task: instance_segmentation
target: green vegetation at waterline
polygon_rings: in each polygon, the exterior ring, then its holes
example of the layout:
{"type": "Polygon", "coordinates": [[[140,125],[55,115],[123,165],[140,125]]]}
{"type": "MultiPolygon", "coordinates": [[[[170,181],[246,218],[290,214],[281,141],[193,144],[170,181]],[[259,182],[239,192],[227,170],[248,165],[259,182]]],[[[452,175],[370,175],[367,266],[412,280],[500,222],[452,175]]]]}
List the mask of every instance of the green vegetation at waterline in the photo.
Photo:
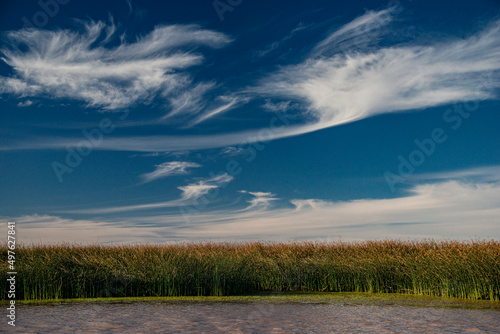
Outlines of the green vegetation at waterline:
{"type": "MultiPolygon", "coordinates": [[[[37,300],[20,300],[17,304],[28,305],[48,305],[78,303],[94,303],[119,304],[140,303],[144,302],[149,303],[153,302],[158,303],[262,303],[288,304],[295,303],[321,304],[325,303],[334,304],[339,304],[351,306],[361,305],[366,306],[404,306],[450,308],[475,309],[493,309],[500,310],[500,302],[496,301],[439,297],[392,293],[367,293],[345,292],[280,292],[278,293],[268,292],[256,294],[239,296],[180,296],[158,297],[114,297],[92,298],[55,299],[37,300]]],[[[9,300],[0,300],[0,304],[8,304],[9,300]]]]}
{"type": "MultiPolygon", "coordinates": [[[[210,296],[239,295],[265,291],[299,291],[400,293],[491,300],[500,300],[500,241],[451,242],[437,242],[369,241],[357,243],[247,243],[241,244],[209,243],[165,245],[115,246],[88,246],[70,245],[17,247],[16,252],[16,300],[28,300],[74,298],[165,296],[210,296]]],[[[8,269],[7,249],[4,245],[1,249],[0,278],[6,283],[8,269]]],[[[1,285],[0,297],[6,300],[8,284],[1,285]]]]}

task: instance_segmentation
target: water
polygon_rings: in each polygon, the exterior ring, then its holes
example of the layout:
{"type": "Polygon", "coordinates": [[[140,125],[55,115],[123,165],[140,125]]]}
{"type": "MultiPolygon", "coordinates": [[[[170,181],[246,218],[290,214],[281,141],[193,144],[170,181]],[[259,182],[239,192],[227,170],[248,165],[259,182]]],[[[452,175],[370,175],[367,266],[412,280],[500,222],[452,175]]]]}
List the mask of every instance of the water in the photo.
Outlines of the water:
{"type": "MultiPolygon", "coordinates": [[[[301,303],[247,302],[150,302],[126,302],[80,303],[45,305],[19,305],[18,310],[18,318],[15,328],[8,326],[7,331],[14,333],[195,333],[412,333],[500,333],[500,310],[487,310],[404,306],[398,305],[350,305],[343,303],[331,303],[305,302],[301,303]]],[[[0,327],[6,329],[5,322],[0,327]]]]}

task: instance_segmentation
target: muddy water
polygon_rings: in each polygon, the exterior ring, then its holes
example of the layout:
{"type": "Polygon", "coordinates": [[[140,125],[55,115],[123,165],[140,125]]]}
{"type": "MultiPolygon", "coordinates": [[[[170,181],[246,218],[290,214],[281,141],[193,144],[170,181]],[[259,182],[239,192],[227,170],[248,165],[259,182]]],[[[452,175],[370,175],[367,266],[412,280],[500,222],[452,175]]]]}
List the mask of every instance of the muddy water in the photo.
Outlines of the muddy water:
{"type": "Polygon", "coordinates": [[[108,303],[73,303],[67,304],[19,306],[16,328],[6,327],[5,321],[1,327],[9,332],[32,333],[229,333],[426,333],[500,333],[500,311],[451,308],[421,307],[408,306],[350,305],[339,303],[298,302],[294,303],[257,302],[130,302],[108,303]]]}

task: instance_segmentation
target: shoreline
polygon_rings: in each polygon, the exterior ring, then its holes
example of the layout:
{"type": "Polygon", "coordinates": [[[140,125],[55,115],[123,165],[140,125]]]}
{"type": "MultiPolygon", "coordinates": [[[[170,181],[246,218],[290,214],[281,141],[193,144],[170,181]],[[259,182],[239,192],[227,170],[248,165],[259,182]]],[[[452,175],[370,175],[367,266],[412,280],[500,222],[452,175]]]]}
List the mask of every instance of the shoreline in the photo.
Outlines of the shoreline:
{"type": "MultiPolygon", "coordinates": [[[[269,303],[308,303],[312,304],[331,303],[341,303],[347,306],[395,306],[449,308],[480,309],[500,310],[500,301],[484,300],[476,300],[446,297],[440,297],[420,295],[389,293],[347,292],[288,292],[282,293],[271,292],[237,296],[201,296],[143,297],[115,297],[93,298],[52,299],[38,300],[17,300],[16,304],[20,306],[55,305],[79,303],[111,303],[116,304],[125,303],[148,302],[175,303],[189,302],[192,303],[258,303],[262,302],[269,303]]],[[[7,304],[9,300],[0,300],[1,305],[7,304]]]]}

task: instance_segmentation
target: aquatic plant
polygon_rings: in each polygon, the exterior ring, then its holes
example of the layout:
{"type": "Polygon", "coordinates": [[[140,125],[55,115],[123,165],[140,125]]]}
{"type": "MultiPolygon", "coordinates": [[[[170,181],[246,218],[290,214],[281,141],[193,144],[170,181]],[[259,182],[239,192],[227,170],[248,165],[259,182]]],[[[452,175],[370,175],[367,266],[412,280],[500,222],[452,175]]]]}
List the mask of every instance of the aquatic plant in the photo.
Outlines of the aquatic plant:
{"type": "MultiPolygon", "coordinates": [[[[235,295],[249,294],[261,291],[308,291],[401,293],[492,300],[500,300],[500,241],[443,242],[386,240],[380,241],[322,243],[316,242],[268,243],[255,242],[247,243],[186,243],[162,245],[154,244],[137,245],[87,246],[73,244],[18,246],[16,250],[16,298],[29,300],[67,298],[162,296],[235,295]]],[[[0,248],[0,278],[6,283],[8,269],[6,244],[0,248]]],[[[6,299],[8,286],[4,283],[0,288],[0,298],[6,299]]]]}

